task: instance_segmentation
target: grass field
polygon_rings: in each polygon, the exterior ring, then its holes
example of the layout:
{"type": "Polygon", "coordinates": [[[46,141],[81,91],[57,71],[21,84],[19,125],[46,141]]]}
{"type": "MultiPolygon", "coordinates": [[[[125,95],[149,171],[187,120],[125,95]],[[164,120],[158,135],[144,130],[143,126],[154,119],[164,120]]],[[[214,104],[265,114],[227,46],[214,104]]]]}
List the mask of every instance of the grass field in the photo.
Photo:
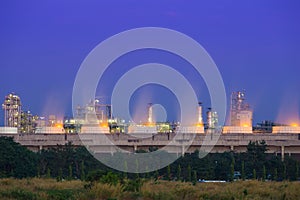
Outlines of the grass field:
{"type": "Polygon", "coordinates": [[[87,182],[77,181],[68,181],[58,182],[54,179],[42,179],[35,178],[31,179],[24,179],[20,180],[16,179],[0,179],[0,198],[5,200],[12,199],[31,200],[38,199],[53,200],[78,199],[82,200],[111,199],[166,199],[184,199],[188,200],[195,199],[226,199],[230,200],[235,199],[286,199],[295,200],[300,199],[300,182],[279,182],[239,181],[231,183],[197,183],[195,186],[189,183],[176,182],[160,181],[159,182],[149,181],[145,182],[139,192],[132,192],[124,191],[124,188],[118,184],[114,186],[105,184],[97,183],[91,186],[87,182]]]}

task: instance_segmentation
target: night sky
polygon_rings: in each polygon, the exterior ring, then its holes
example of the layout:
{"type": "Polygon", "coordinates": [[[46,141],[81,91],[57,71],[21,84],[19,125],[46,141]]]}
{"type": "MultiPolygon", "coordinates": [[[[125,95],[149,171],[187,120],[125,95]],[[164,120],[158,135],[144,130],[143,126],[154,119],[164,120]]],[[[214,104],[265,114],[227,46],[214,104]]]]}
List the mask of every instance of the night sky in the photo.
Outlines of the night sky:
{"type": "MultiPolygon", "coordinates": [[[[115,34],[129,29],[149,26],[170,28],[181,32],[191,37],[197,41],[205,48],[217,65],[223,78],[226,88],[228,103],[231,92],[244,89],[246,91],[247,99],[254,111],[254,123],[267,119],[286,123],[299,122],[300,100],[300,1],[279,1],[275,0],[269,1],[201,1],[197,0],[181,1],[172,0],[164,1],[123,0],[117,1],[57,1],[53,0],[45,1],[20,1],[2,0],[0,5],[0,99],[2,103],[6,94],[13,91],[20,96],[25,110],[30,109],[34,114],[43,115],[56,114],[60,116],[66,115],[71,116],[72,90],[76,74],[82,62],[89,52],[102,41],[115,34]]],[[[99,96],[110,96],[108,91],[123,72],[139,63],[154,61],[174,65],[180,65],[183,74],[193,81],[193,75],[178,58],[165,52],[153,51],[145,51],[131,53],[127,58],[119,58],[107,74],[108,78],[99,83],[99,96]],[[123,70],[118,70],[118,66],[126,66],[123,70]],[[100,89],[102,84],[107,89],[100,89]]],[[[140,99],[132,102],[157,101],[167,105],[168,100],[172,95],[160,88],[146,86],[135,93],[133,98],[140,99]],[[145,97],[149,92],[151,97],[145,97]]],[[[205,84],[200,81],[197,90],[198,99],[203,101],[205,107],[210,107],[209,97],[205,84]]],[[[172,120],[175,116],[171,106],[168,111],[168,119],[172,120]]],[[[3,124],[3,110],[0,116],[0,124],[3,124]]]]}

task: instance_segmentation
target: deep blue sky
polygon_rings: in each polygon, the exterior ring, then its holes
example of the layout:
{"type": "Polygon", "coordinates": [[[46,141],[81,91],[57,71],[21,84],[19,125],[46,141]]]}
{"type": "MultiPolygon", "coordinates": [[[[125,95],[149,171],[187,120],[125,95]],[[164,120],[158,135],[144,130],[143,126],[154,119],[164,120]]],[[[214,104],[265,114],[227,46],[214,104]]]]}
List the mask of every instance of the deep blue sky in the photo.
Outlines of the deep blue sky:
{"type": "MultiPolygon", "coordinates": [[[[57,1],[53,0],[45,1],[20,1],[2,0],[0,4],[0,97],[1,104],[6,94],[13,91],[20,95],[25,109],[29,109],[34,113],[42,115],[54,113],[62,115],[71,115],[71,98],[74,79],[82,61],[93,48],[102,41],[115,34],[128,29],[149,26],[154,26],[170,28],[185,33],[199,42],[209,53],[217,65],[223,77],[228,97],[232,91],[246,89],[248,100],[254,111],[254,122],[266,119],[279,120],[284,122],[299,121],[300,85],[300,23],[300,1],[279,1],[275,0],[269,1],[200,1],[196,0],[182,1],[171,0],[165,1],[144,1],[140,0],[116,1],[57,1]]],[[[203,90],[200,95],[207,107],[209,103],[205,87],[199,86],[203,90]]],[[[0,124],[3,124],[3,112],[0,114],[0,124]]],[[[145,61],[149,61],[149,57],[145,56],[145,61]]],[[[187,73],[183,67],[183,73],[187,73]]]]}

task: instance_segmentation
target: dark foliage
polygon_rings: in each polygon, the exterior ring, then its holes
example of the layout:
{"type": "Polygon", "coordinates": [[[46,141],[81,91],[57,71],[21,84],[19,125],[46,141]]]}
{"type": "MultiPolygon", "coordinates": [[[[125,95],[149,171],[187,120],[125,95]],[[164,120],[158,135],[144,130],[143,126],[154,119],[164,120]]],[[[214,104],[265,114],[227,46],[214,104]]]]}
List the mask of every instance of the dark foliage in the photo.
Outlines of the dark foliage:
{"type": "Polygon", "coordinates": [[[282,163],[281,158],[274,155],[266,154],[267,147],[264,141],[258,142],[249,142],[246,153],[237,153],[229,152],[209,154],[204,158],[200,159],[198,150],[191,154],[187,154],[177,160],[172,164],[158,171],[139,175],[128,173],[122,173],[111,169],[107,167],[94,158],[84,147],[75,147],[69,144],[45,150],[35,153],[17,143],[14,142],[12,138],[4,137],[0,137],[0,177],[13,177],[17,178],[34,177],[57,178],[58,181],[65,179],[69,180],[74,179],[79,179],[91,182],[99,181],[110,184],[125,183],[128,185],[123,189],[136,191],[140,187],[139,182],[141,178],[148,178],[183,181],[191,181],[195,183],[196,179],[217,180],[224,180],[228,181],[239,178],[244,179],[251,179],[255,176],[256,179],[263,180],[298,180],[299,176],[299,163],[291,157],[287,157],[282,163]],[[134,180],[128,183],[128,179],[134,180]]]}

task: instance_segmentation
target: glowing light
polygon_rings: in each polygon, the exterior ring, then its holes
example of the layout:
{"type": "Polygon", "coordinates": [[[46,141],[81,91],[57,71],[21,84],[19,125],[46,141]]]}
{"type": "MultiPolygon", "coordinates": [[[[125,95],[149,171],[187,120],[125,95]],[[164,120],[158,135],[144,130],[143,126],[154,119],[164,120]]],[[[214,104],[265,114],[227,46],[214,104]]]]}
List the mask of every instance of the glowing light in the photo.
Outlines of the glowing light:
{"type": "Polygon", "coordinates": [[[108,123],[104,122],[102,122],[98,125],[101,127],[106,127],[104,128],[108,127],[108,123]]]}
{"type": "Polygon", "coordinates": [[[203,127],[203,123],[198,123],[197,122],[196,127],[203,127]]]}
{"type": "Polygon", "coordinates": [[[297,127],[300,126],[296,123],[292,123],[291,126],[293,127],[297,127]]]}
{"type": "Polygon", "coordinates": [[[155,123],[151,122],[147,122],[143,125],[150,127],[155,126],[155,123]]]}
{"type": "Polygon", "coordinates": [[[249,127],[249,124],[244,124],[241,126],[245,127],[249,127]]]}
{"type": "Polygon", "coordinates": [[[59,123],[58,123],[54,125],[56,126],[54,127],[59,128],[63,128],[63,124],[59,123]]]}

